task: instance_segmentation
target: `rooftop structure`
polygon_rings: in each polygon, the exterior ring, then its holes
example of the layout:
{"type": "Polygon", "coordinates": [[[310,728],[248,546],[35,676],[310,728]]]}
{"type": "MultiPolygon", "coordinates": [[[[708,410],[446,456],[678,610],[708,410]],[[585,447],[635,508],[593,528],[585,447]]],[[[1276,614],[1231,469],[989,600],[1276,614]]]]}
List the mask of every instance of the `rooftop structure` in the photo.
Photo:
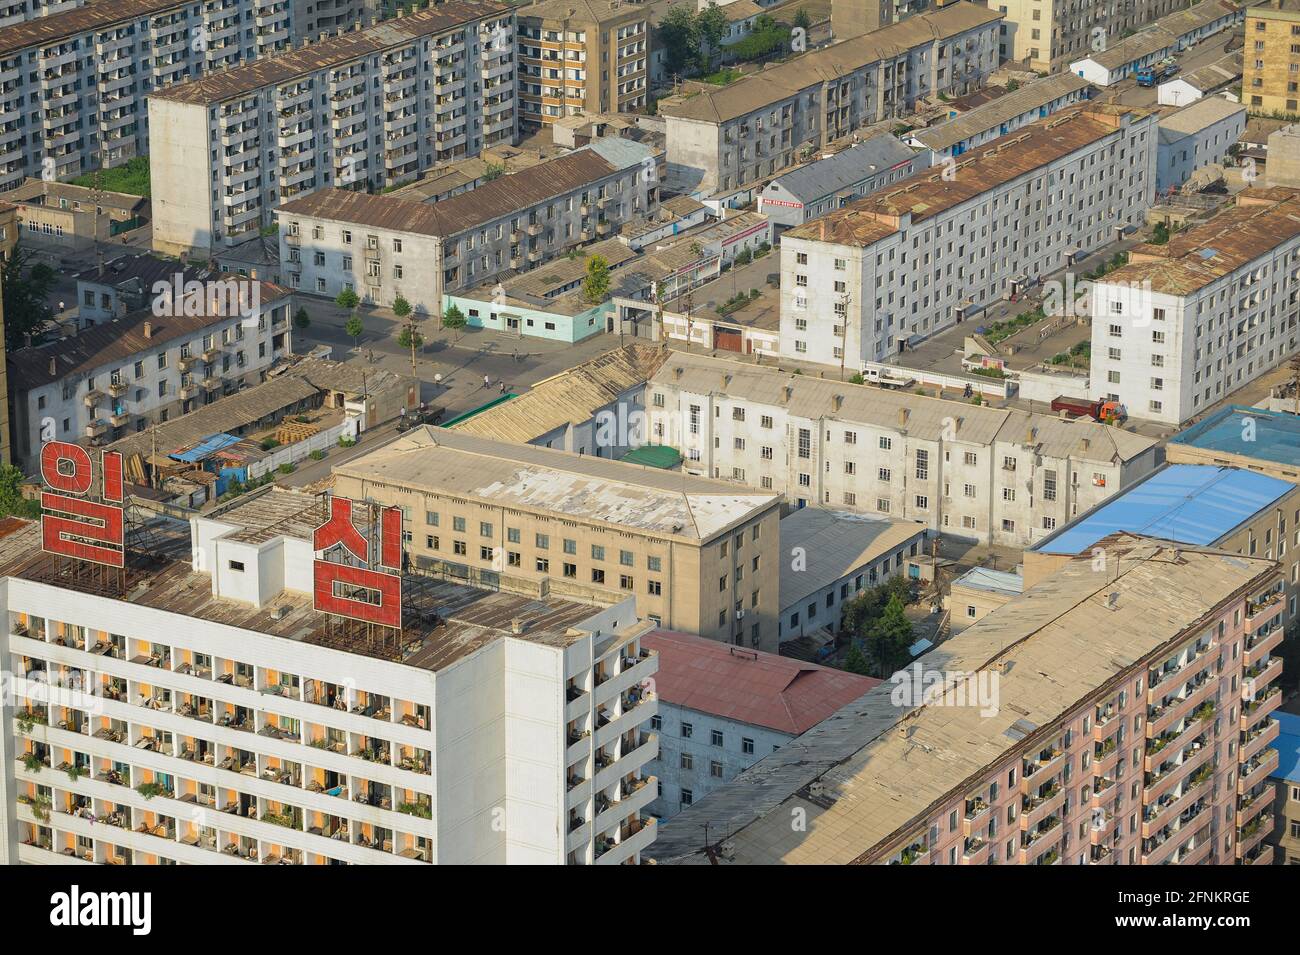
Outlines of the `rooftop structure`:
{"type": "Polygon", "coordinates": [[[1092,84],[1076,74],[1064,73],[1032,81],[1011,92],[964,112],[944,122],[906,134],[911,144],[931,149],[940,156],[956,156],[975,146],[1013,132],[1028,120],[1045,118],[1063,107],[1087,98],[1092,84]]]}
{"type": "Polygon", "coordinates": [[[1300,416],[1294,413],[1233,405],[1216,412],[1171,437],[1168,443],[1167,457],[1170,462],[1229,465],[1255,470],[1300,483],[1300,416]]]}

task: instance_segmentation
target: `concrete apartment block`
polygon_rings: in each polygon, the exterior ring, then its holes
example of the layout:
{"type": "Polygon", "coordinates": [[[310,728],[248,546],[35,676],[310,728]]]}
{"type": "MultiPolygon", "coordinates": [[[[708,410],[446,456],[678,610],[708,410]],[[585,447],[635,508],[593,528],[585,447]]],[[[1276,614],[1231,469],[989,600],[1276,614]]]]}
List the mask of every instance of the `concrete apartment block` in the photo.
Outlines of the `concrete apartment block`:
{"type": "Polygon", "coordinates": [[[475,155],[491,144],[515,141],[513,15],[505,5],[454,0],[419,12],[335,37],[201,80],[178,85],[150,97],[149,108],[158,132],[151,150],[155,250],[177,255],[195,250],[203,255],[253,239],[274,222],[276,206],[291,198],[334,187],[379,189],[409,181],[437,162],[475,155]]]}
{"type": "Polygon", "coordinates": [[[1300,110],[1300,54],[1296,49],[1300,41],[1300,0],[1266,0],[1247,8],[1245,16],[1245,45],[1243,49],[1242,95],[1244,103],[1255,113],[1266,115],[1280,113],[1295,116],[1300,110]]]}

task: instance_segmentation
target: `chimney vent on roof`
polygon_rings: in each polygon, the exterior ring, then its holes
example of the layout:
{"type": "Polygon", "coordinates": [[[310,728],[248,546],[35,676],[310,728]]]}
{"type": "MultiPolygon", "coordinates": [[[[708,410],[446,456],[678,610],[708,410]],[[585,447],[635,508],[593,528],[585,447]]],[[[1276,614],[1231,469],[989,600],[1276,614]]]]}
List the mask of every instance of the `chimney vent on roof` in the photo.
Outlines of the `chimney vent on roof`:
{"type": "Polygon", "coordinates": [[[57,377],[57,359],[51,356],[49,364],[49,373],[51,377],[57,377]]]}
{"type": "Polygon", "coordinates": [[[793,387],[787,384],[784,388],[784,402],[787,403],[789,402],[792,396],[793,391],[793,387]]]}
{"type": "Polygon", "coordinates": [[[898,414],[898,420],[900,426],[906,425],[910,416],[910,410],[904,407],[899,409],[898,414]]]}
{"type": "Polygon", "coordinates": [[[837,412],[842,408],[843,396],[837,394],[832,397],[832,409],[837,412]]]}
{"type": "Polygon", "coordinates": [[[1036,438],[1036,428],[1031,425],[1027,427],[1026,436],[1026,445],[1034,445],[1036,438]]]}
{"type": "Polygon", "coordinates": [[[675,380],[680,380],[683,374],[684,370],[682,366],[678,366],[674,368],[674,376],[675,380]]]}
{"type": "Polygon", "coordinates": [[[1081,445],[1084,451],[1088,451],[1090,448],[1090,439],[1086,437],[1082,439],[1081,445]]]}
{"type": "Polygon", "coordinates": [[[152,339],[153,335],[153,329],[152,322],[146,321],[143,326],[143,334],[146,339],[152,339]]]}
{"type": "Polygon", "coordinates": [[[1106,601],[1106,605],[1108,609],[1115,609],[1117,606],[1119,594],[1116,590],[1107,594],[1106,601]]]}
{"type": "Polygon", "coordinates": [[[525,629],[524,621],[518,617],[513,617],[510,622],[510,629],[512,634],[519,635],[523,633],[525,629]]]}

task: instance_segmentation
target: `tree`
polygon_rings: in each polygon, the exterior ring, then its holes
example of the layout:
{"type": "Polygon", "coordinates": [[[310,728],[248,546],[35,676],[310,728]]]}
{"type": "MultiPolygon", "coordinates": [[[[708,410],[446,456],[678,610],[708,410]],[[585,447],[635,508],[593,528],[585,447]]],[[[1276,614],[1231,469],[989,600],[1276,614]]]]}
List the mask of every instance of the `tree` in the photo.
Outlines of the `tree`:
{"type": "Polygon", "coordinates": [[[444,313],[441,324],[443,328],[457,333],[458,340],[460,330],[466,328],[467,322],[466,317],[460,308],[453,303],[444,313]]]}
{"type": "Polygon", "coordinates": [[[23,472],[17,466],[4,465],[0,467],[0,517],[15,516],[35,519],[41,513],[38,502],[23,497],[21,490],[24,480],[23,472]]]}
{"type": "Polygon", "coordinates": [[[335,300],[335,304],[341,308],[350,309],[356,309],[360,303],[357,293],[352,288],[344,288],[338,295],[335,300]]]}
{"type": "Polygon", "coordinates": [[[792,26],[808,31],[812,25],[812,21],[810,16],[805,8],[801,8],[795,15],[792,22],[792,26]]]}
{"type": "Polygon", "coordinates": [[[354,339],[354,347],[359,345],[359,339],[364,330],[363,324],[361,318],[354,313],[347,321],[344,329],[346,334],[354,339]]]}
{"type": "Polygon", "coordinates": [[[610,270],[608,262],[603,256],[595,255],[588,260],[586,268],[586,275],[582,283],[583,295],[586,302],[593,305],[603,302],[609,290],[610,284],[610,270]]]}
{"type": "Polygon", "coordinates": [[[300,307],[294,315],[294,326],[300,329],[305,329],[309,327],[311,323],[310,316],[304,307],[300,307]]]}
{"type": "Polygon", "coordinates": [[[413,310],[410,302],[399,293],[395,298],[392,306],[394,314],[400,318],[405,318],[409,316],[413,310]]]}
{"type": "Polygon", "coordinates": [[[11,352],[26,345],[28,336],[36,334],[54,316],[46,300],[54,282],[53,269],[41,263],[33,267],[25,278],[22,273],[31,255],[16,249],[4,264],[0,279],[3,290],[3,305],[6,348],[11,352]]]}
{"type": "Polygon", "coordinates": [[[700,38],[699,26],[694,15],[686,5],[678,5],[671,8],[660,20],[658,33],[660,45],[664,48],[664,62],[665,70],[668,75],[680,74],[696,66],[699,54],[700,38]]]}
{"type": "Polygon", "coordinates": [[[842,668],[846,671],[865,676],[870,675],[870,664],[855,642],[850,648],[846,656],[844,664],[842,668]]]}
{"type": "MultiPolygon", "coordinates": [[[[698,13],[695,18],[696,27],[701,41],[710,53],[717,51],[721,48],[721,42],[728,30],[729,26],[726,15],[718,5],[711,4],[708,8],[698,13]]],[[[708,63],[708,52],[702,56],[704,64],[708,63]]]]}
{"type": "Polygon", "coordinates": [[[879,676],[883,677],[893,672],[906,663],[910,656],[909,648],[913,641],[913,626],[906,616],[902,600],[895,594],[889,600],[882,615],[871,628],[867,636],[867,643],[870,656],[879,676]]]}
{"type": "Polygon", "coordinates": [[[407,324],[403,328],[398,337],[398,342],[399,346],[405,349],[417,349],[423,347],[423,336],[416,330],[412,324],[407,324]]]}
{"type": "Polygon", "coordinates": [[[502,164],[488,162],[484,169],[483,178],[485,182],[490,182],[504,175],[506,171],[506,167],[502,164]]]}

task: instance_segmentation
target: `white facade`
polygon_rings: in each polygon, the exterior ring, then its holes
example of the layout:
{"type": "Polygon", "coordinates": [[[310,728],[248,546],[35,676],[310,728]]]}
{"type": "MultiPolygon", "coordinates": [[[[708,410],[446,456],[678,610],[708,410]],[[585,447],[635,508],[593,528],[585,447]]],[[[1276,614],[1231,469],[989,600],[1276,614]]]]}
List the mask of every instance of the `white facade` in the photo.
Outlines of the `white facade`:
{"type": "Polygon", "coordinates": [[[1161,194],[1178,189],[1197,171],[1213,164],[1221,163],[1244,131],[1247,120],[1247,109],[1218,96],[1196,102],[1163,118],[1160,123],[1156,189],[1161,194]]]}
{"type": "Polygon", "coordinates": [[[254,238],[275,221],[275,208],[290,198],[333,186],[380,189],[409,181],[436,163],[475,156],[490,145],[513,143],[516,136],[514,70],[514,14],[502,6],[451,2],[225,73],[218,81],[180,85],[148,99],[155,134],[150,145],[154,249],[174,254],[229,247],[254,238]]]}
{"type": "Polygon", "coordinates": [[[656,830],[639,815],[656,790],[639,771],[658,751],[655,736],[642,731],[656,707],[653,694],[629,694],[657,669],[657,657],[639,649],[640,624],[631,599],[578,620],[561,640],[501,633],[436,670],[332,648],[213,619],[284,601],[310,625],[310,542],[281,536],[253,544],[228,536],[232,528],[200,519],[194,522],[194,580],[210,577],[213,596],[198,615],[185,615],[9,575],[3,584],[5,631],[0,640],[6,667],[19,674],[15,698],[4,703],[6,773],[0,779],[0,801],[7,816],[0,863],[123,862],[138,864],[330,864],[613,864],[636,861],[656,830]],[[76,680],[93,692],[47,688],[76,680]],[[14,724],[23,711],[38,713],[35,725],[14,724]],[[162,789],[154,795],[139,791],[148,782],[162,789]]]}
{"type": "Polygon", "coordinates": [[[1252,206],[1243,205],[1179,236],[1186,262],[1169,262],[1158,255],[1148,258],[1136,249],[1129,264],[1097,283],[1091,295],[1092,323],[1091,379],[1095,390],[1124,403],[1130,416],[1179,425],[1281,363],[1300,347],[1297,264],[1300,260],[1300,199],[1262,203],[1263,214],[1251,216],[1252,206]]]}
{"type": "Polygon", "coordinates": [[[781,349],[785,357],[858,371],[962,320],[978,322],[978,313],[1008,295],[1013,281],[1031,280],[1069,265],[1073,258],[1115,241],[1119,227],[1141,223],[1153,196],[1157,147],[1155,116],[1147,111],[1095,113],[1108,107],[1081,107],[972,152],[964,163],[923,172],[898,184],[896,190],[866,199],[785,233],[781,245],[781,349]],[[960,185],[964,177],[993,184],[974,193],[946,189],[945,173],[960,185]],[[1063,123],[1074,124],[1070,148],[1056,141],[1063,123]]]}

